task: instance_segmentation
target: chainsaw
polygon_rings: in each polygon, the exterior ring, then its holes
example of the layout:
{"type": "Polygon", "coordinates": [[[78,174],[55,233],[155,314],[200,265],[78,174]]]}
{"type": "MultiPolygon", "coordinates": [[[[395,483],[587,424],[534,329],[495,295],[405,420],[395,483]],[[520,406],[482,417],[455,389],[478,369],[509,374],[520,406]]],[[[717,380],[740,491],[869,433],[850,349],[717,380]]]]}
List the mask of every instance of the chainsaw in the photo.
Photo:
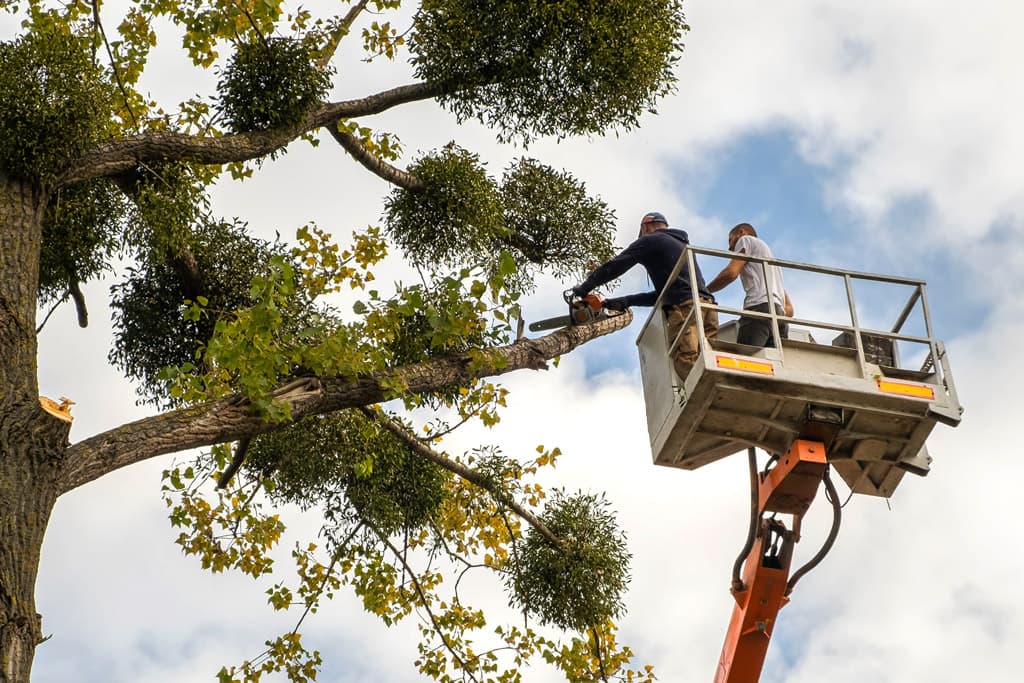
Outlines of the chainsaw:
{"type": "Polygon", "coordinates": [[[582,297],[576,297],[571,290],[566,290],[563,294],[563,298],[569,306],[569,314],[565,316],[559,316],[535,322],[529,325],[529,330],[533,332],[560,328],[572,325],[580,325],[604,319],[610,316],[604,306],[604,299],[596,294],[588,294],[582,297]]]}

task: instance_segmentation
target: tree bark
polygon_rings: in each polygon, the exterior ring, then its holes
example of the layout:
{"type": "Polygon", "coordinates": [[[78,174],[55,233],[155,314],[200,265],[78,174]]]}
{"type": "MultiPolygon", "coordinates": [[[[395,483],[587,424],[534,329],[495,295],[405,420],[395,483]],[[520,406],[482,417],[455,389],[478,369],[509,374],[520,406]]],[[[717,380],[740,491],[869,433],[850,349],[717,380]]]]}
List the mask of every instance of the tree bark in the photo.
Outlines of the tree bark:
{"type": "Polygon", "coordinates": [[[0,683],[28,683],[35,649],[42,639],[41,620],[35,609],[34,592],[43,538],[58,491],[58,471],[67,445],[70,424],[45,412],[39,403],[36,367],[37,344],[35,326],[42,216],[47,194],[32,184],[0,175],[0,683]]]}
{"type": "Polygon", "coordinates": [[[426,187],[417,177],[390,164],[372,153],[353,135],[339,131],[335,126],[328,126],[328,131],[332,136],[350,155],[366,169],[388,182],[410,191],[422,191],[426,187]]]}
{"type": "Polygon", "coordinates": [[[31,402],[15,407],[6,402],[0,404],[0,683],[28,683],[36,646],[43,640],[40,615],[36,611],[34,596],[42,543],[49,519],[58,494],[57,474],[63,453],[67,447],[70,424],[44,412],[34,397],[31,402]]]}
{"type": "MultiPolygon", "coordinates": [[[[537,339],[524,339],[507,346],[492,349],[494,360],[490,365],[471,369],[465,357],[443,357],[412,365],[389,369],[355,379],[337,378],[308,378],[288,383],[274,392],[276,397],[289,405],[293,419],[382,402],[389,398],[389,386],[402,385],[406,394],[418,394],[464,383],[478,377],[496,376],[520,369],[546,369],[549,360],[569,352],[583,343],[626,327],[633,318],[628,312],[594,323],[564,328],[537,339]]],[[[283,425],[268,422],[254,413],[246,402],[235,396],[192,407],[171,411],[127,424],[77,443],[68,450],[60,487],[66,492],[115,470],[156,456],[250,437],[276,429],[283,425]]]]}
{"type": "Polygon", "coordinates": [[[203,164],[219,164],[246,161],[267,155],[300,137],[304,133],[326,126],[335,126],[341,119],[377,114],[405,103],[433,98],[452,88],[441,84],[415,83],[398,87],[359,99],[332,103],[324,103],[313,109],[299,125],[288,128],[249,132],[212,137],[195,136],[171,132],[151,132],[140,135],[116,139],[101,144],[81,158],[59,178],[58,185],[64,187],[99,177],[111,177],[131,171],[143,162],[172,160],[197,162],[203,164]]]}
{"type": "Polygon", "coordinates": [[[27,183],[0,174],[0,406],[5,402],[18,403],[37,399],[36,356],[37,348],[35,322],[43,212],[46,204],[45,193],[27,183]]]}

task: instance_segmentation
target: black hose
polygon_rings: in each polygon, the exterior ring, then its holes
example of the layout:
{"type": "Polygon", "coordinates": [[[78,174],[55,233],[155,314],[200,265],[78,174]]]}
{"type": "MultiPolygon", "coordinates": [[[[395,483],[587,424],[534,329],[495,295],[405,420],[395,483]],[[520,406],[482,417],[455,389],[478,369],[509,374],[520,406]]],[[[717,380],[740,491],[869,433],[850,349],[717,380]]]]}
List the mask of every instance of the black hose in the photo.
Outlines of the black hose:
{"type": "Polygon", "coordinates": [[[758,524],[759,494],[759,483],[755,451],[755,447],[748,447],[748,462],[750,477],[751,498],[750,513],[750,520],[747,540],[733,566],[732,589],[734,593],[745,589],[740,575],[743,563],[753,547],[758,524]]]}
{"type": "Polygon", "coordinates": [[[833,507],[833,524],[829,535],[822,547],[815,556],[792,575],[787,584],[785,595],[790,595],[799,579],[818,565],[824,558],[830,550],[838,534],[841,520],[842,509],[837,492],[829,474],[829,470],[825,469],[824,480],[826,488],[826,495],[833,507]]]}

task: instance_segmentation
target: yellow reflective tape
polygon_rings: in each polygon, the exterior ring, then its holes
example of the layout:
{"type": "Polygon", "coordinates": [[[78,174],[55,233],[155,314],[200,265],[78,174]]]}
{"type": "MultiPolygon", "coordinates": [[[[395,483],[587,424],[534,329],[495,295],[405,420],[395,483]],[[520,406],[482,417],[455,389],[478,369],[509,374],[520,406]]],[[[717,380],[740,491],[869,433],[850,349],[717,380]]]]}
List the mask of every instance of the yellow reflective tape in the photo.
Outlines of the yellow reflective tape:
{"type": "Polygon", "coordinates": [[[772,363],[768,362],[732,357],[716,354],[716,364],[718,368],[751,372],[768,375],[774,375],[774,367],[772,363]]]}
{"type": "Polygon", "coordinates": [[[935,400],[935,393],[933,387],[926,385],[915,384],[883,379],[876,379],[879,390],[883,392],[931,400],[935,400]]]}

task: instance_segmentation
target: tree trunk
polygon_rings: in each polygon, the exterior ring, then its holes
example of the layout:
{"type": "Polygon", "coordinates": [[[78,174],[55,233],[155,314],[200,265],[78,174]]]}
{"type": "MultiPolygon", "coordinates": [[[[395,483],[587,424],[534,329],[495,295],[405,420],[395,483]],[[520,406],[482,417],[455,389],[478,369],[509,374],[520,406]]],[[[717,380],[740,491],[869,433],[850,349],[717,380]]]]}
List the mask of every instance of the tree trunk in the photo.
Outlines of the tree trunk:
{"type": "Polygon", "coordinates": [[[57,470],[66,446],[70,424],[48,414],[36,402],[11,410],[8,405],[0,405],[0,683],[28,683],[35,649],[42,640],[41,619],[36,612],[34,594],[43,537],[57,496],[57,470]]]}
{"type": "Polygon", "coordinates": [[[34,594],[42,541],[57,494],[58,470],[67,447],[70,424],[43,411],[39,402],[36,369],[37,344],[35,327],[42,217],[47,194],[30,183],[0,175],[0,683],[28,683],[35,649],[42,639],[41,620],[35,609],[34,594]]]}

